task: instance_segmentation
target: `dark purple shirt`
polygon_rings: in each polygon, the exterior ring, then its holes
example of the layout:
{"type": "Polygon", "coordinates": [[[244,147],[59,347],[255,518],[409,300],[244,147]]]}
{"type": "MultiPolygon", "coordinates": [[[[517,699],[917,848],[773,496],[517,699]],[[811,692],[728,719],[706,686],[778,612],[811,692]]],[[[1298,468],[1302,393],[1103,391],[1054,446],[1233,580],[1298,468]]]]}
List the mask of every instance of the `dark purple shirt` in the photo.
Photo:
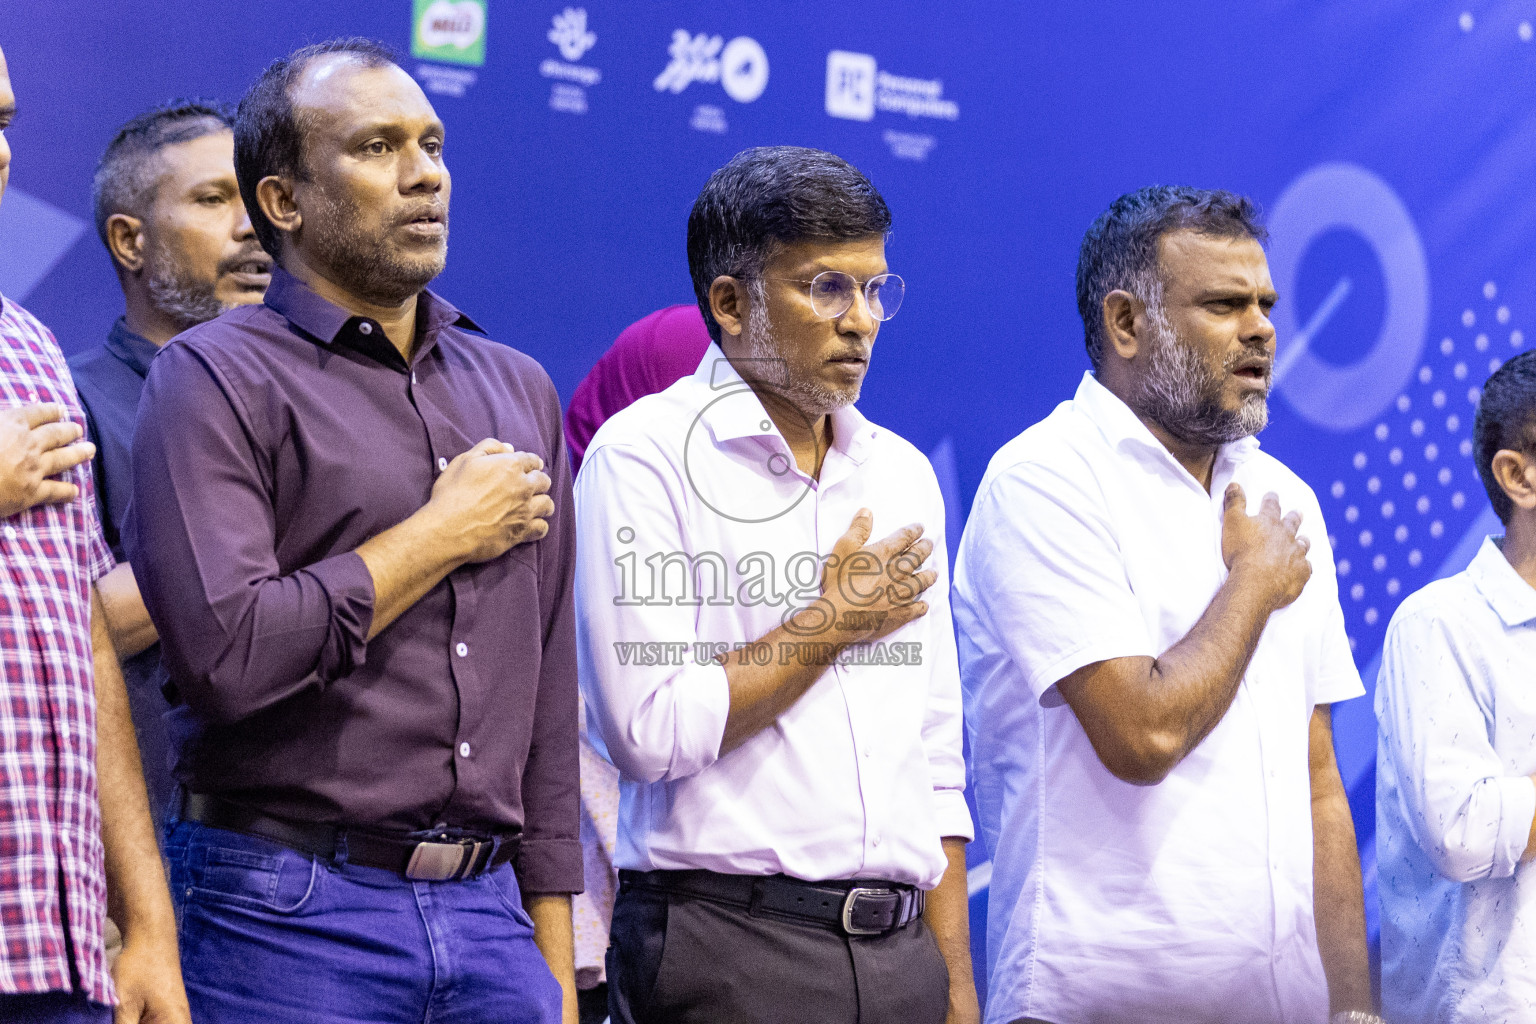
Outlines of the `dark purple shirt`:
{"type": "Polygon", "coordinates": [[[220,795],[277,817],[395,831],[449,826],[524,833],[516,870],[529,892],[574,892],[583,888],[578,829],[577,695],[571,579],[575,544],[571,482],[554,386],[532,358],[484,338],[475,324],[430,291],[420,297],[417,350],[408,366],[377,324],[324,301],[291,275],[275,269],[264,305],[242,307],[178,336],[153,360],[141,406],[133,449],[134,497],[124,535],[179,704],[171,713],[178,777],[191,791],[220,795]],[[490,561],[459,568],[370,642],[373,582],[355,548],[422,508],[447,461],[489,436],[542,456],[553,482],[550,533],[490,561]]]}

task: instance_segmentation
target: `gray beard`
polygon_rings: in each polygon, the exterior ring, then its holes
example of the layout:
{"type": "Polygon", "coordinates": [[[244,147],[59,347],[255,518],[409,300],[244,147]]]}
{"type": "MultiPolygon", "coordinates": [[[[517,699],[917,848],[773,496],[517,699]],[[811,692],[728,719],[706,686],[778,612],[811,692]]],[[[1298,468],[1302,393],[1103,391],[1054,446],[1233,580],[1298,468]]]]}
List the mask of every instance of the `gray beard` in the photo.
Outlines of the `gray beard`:
{"type": "Polygon", "coordinates": [[[234,306],[220,302],[215,293],[216,283],[195,280],[182,276],[172,261],[156,259],[152,265],[145,282],[150,301],[156,310],[176,323],[182,331],[215,318],[234,306]]]}
{"type": "Polygon", "coordinates": [[[862,382],[844,390],[831,388],[819,381],[794,379],[774,339],[766,305],[766,290],[760,282],[753,281],[751,302],[744,325],[743,336],[751,361],[763,370],[758,379],[796,407],[810,420],[855,403],[860,397],[862,382]],[[770,366],[774,372],[766,372],[770,366]]]}
{"type": "Polygon", "coordinates": [[[1267,401],[1264,395],[1247,395],[1236,411],[1221,407],[1222,377],[1212,372],[1192,347],[1179,340],[1160,305],[1148,304],[1146,313],[1153,347],[1148,369],[1131,396],[1130,407],[1186,444],[1216,447],[1259,433],[1267,424],[1267,401]]]}

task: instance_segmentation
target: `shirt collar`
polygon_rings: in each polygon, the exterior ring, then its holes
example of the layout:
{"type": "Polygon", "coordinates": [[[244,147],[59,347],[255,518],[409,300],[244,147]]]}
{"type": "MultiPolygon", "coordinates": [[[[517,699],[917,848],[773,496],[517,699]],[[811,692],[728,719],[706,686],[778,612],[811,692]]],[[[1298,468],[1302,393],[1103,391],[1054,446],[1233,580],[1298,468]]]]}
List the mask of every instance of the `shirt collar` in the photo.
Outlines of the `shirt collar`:
{"type": "MultiPolygon", "coordinates": [[[[323,344],[345,344],[383,362],[404,363],[376,322],[353,314],[323,298],[292,274],[275,265],[264,299],[265,304],[284,317],[293,325],[323,344]],[[366,321],[371,329],[364,334],[358,328],[366,321]]],[[[483,334],[483,328],[429,288],[421,291],[418,312],[418,328],[422,334],[422,342],[414,355],[418,359],[435,344],[436,333],[444,327],[458,326],[483,334]]]]}
{"type": "Polygon", "coordinates": [[[1504,556],[1499,541],[1490,536],[1486,538],[1467,570],[1470,579],[1507,627],[1516,627],[1536,618],[1536,589],[1524,580],[1504,556]]]}
{"type": "Polygon", "coordinates": [[[160,350],[159,346],[128,328],[126,324],[126,317],[119,317],[109,333],[105,347],[110,352],[131,368],[141,377],[147,376],[151,361],[160,350]]]}
{"type": "MultiPolygon", "coordinates": [[[[718,445],[748,437],[767,437],[787,449],[787,445],[755,393],[736,370],[717,343],[711,342],[693,377],[707,389],[720,395],[745,390],[749,393],[739,400],[721,401],[711,398],[697,419],[707,427],[718,445]]],[[[878,429],[851,404],[833,411],[830,415],[832,424],[832,447],[856,463],[862,463],[870,443],[878,429]]]]}
{"type": "MultiPolygon", "coordinates": [[[[1165,461],[1184,471],[1181,465],[1127,404],[1096,379],[1091,373],[1086,371],[1074,397],[1074,403],[1100,430],[1112,448],[1127,447],[1153,451],[1165,461]]],[[[1221,446],[1217,453],[1218,468],[1224,463],[1226,467],[1234,468],[1260,450],[1257,437],[1249,436],[1221,446]]],[[[1213,480],[1220,474],[1213,471],[1213,480]]]]}

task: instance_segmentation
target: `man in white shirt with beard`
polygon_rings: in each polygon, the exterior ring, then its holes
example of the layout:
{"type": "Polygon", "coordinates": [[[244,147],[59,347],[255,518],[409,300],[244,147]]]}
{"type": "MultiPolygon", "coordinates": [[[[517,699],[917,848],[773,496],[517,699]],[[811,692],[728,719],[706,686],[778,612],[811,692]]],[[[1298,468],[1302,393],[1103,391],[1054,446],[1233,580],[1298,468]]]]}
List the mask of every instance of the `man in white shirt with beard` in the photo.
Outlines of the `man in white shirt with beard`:
{"type": "Polygon", "coordinates": [[[854,409],[880,323],[894,315],[905,290],[884,259],[890,212],[868,179],[834,155],[791,146],[745,150],[710,178],[688,219],[689,269],[713,342],[695,374],[615,415],[594,435],[576,483],[578,668],[594,736],[621,773],[617,896],[607,966],[614,1024],[961,1024],[979,1019],[970,965],[964,849],[972,828],[963,796],[959,679],[948,607],[942,500],[931,466],[918,450],[854,409]]]}
{"type": "Polygon", "coordinates": [[[997,452],[979,489],[957,559],[955,605],[980,822],[994,864],[989,907],[989,1021],[1312,1024],[1336,1015],[1368,1019],[1371,1003],[1360,874],[1348,804],[1334,758],[1329,704],[1363,693],[1344,631],[1331,553],[1315,494],[1251,437],[1265,425],[1275,339],[1267,314],[1276,300],[1252,203],[1229,193],[1153,186],[1119,198],[1089,229],[1081,250],[1076,287],[1091,363],[1074,397],[997,452]]]}

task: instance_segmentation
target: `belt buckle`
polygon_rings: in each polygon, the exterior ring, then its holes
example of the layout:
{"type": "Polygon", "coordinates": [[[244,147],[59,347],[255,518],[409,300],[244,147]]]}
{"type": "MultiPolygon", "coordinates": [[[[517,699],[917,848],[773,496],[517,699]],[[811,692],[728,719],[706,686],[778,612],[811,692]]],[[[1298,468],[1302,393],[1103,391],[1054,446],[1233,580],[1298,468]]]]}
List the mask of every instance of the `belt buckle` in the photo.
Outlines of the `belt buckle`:
{"type": "Polygon", "coordinates": [[[869,936],[885,934],[888,928],[871,928],[854,925],[852,921],[852,914],[856,903],[860,897],[897,897],[897,911],[892,920],[900,918],[900,895],[890,890],[864,887],[853,887],[848,891],[842,907],[841,916],[841,924],[845,933],[851,936],[869,936]]]}
{"type": "Polygon", "coordinates": [[[489,842],[464,840],[457,842],[444,842],[424,841],[417,844],[413,850],[405,870],[406,877],[413,880],[444,881],[453,880],[461,877],[476,864],[483,848],[493,844],[489,842]]]}

